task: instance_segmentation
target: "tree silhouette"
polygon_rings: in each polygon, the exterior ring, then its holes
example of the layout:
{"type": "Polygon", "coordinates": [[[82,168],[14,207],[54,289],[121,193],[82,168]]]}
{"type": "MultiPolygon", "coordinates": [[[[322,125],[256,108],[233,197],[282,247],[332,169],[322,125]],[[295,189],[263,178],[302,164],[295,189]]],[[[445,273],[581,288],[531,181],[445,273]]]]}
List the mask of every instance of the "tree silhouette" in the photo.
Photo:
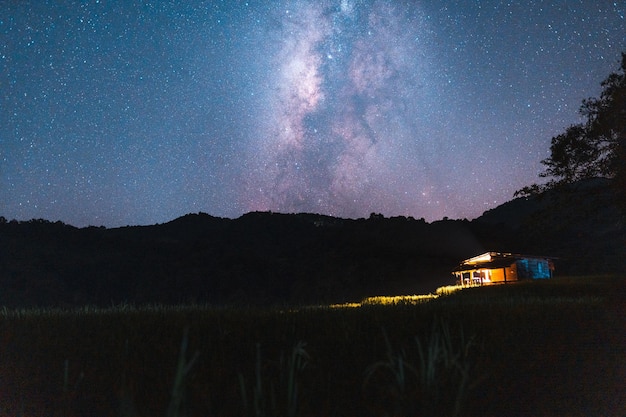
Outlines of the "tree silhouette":
{"type": "Polygon", "coordinates": [[[590,139],[588,128],[581,124],[577,124],[567,128],[566,132],[553,138],[550,149],[552,155],[541,162],[547,167],[539,176],[553,178],[553,183],[570,183],[587,178],[610,175],[609,165],[605,162],[610,153],[610,146],[606,141],[590,139]]]}
{"type": "Polygon", "coordinates": [[[585,122],[568,127],[564,133],[552,138],[549,157],[541,162],[547,168],[538,176],[551,179],[544,185],[533,184],[518,191],[514,195],[533,195],[564,184],[569,184],[580,180],[599,176],[612,178],[622,205],[626,208],[626,53],[622,53],[622,61],[618,71],[609,75],[601,84],[603,89],[599,98],[591,98],[584,100],[579,111],[586,118],[585,122]]]}

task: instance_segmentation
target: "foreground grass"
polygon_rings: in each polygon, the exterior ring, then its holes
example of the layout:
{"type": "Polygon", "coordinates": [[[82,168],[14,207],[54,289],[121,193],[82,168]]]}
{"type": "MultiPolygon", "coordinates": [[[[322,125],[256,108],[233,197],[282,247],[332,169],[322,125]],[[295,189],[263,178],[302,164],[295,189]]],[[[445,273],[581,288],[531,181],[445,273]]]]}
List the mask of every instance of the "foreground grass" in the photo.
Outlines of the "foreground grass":
{"type": "Polygon", "coordinates": [[[0,311],[0,416],[162,416],[166,415],[219,416],[297,415],[302,416],[460,415],[619,416],[626,408],[626,307],[626,276],[565,278],[525,284],[465,289],[423,303],[363,303],[357,308],[307,308],[293,309],[217,308],[208,306],[148,307],[123,306],[106,309],[0,311]]]}

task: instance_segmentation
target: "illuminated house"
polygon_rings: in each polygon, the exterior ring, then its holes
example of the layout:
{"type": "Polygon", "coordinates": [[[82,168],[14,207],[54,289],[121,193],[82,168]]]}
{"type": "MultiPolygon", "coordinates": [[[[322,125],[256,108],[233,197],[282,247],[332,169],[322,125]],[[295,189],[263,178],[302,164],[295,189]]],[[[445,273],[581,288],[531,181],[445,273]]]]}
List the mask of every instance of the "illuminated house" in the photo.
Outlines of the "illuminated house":
{"type": "Polygon", "coordinates": [[[547,279],[552,277],[554,266],[551,258],[547,257],[532,256],[508,253],[488,252],[463,261],[458,267],[452,271],[455,276],[458,284],[470,286],[473,285],[484,285],[505,283],[518,281],[526,279],[547,279]]]}

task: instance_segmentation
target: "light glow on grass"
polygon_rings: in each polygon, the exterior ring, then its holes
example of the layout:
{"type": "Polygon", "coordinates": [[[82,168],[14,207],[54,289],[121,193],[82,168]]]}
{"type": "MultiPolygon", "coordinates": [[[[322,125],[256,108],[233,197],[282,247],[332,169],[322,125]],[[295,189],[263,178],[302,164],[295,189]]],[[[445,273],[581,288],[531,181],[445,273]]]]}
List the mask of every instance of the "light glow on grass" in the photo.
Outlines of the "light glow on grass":
{"type": "Polygon", "coordinates": [[[430,301],[437,298],[439,295],[430,294],[425,295],[411,295],[389,296],[378,296],[368,297],[364,299],[361,303],[363,305],[386,305],[409,304],[418,304],[430,301]]]}
{"type": "Polygon", "coordinates": [[[409,295],[387,296],[374,296],[368,297],[357,303],[355,302],[339,304],[334,304],[330,305],[330,308],[357,308],[369,305],[416,305],[428,302],[438,298],[439,297],[449,295],[465,288],[467,288],[461,285],[451,285],[437,288],[434,294],[409,295]]]}
{"type": "Polygon", "coordinates": [[[351,303],[333,304],[332,304],[328,307],[333,308],[358,308],[362,306],[362,304],[360,303],[353,303],[355,302],[351,303]]]}
{"type": "Polygon", "coordinates": [[[453,293],[461,290],[466,287],[462,285],[448,285],[450,286],[445,286],[437,288],[435,292],[437,296],[445,295],[449,295],[453,293]]]}
{"type": "Polygon", "coordinates": [[[428,302],[439,297],[438,295],[430,294],[425,295],[410,295],[388,296],[374,296],[365,298],[359,303],[347,303],[330,305],[331,308],[356,308],[373,305],[416,305],[428,302]]]}

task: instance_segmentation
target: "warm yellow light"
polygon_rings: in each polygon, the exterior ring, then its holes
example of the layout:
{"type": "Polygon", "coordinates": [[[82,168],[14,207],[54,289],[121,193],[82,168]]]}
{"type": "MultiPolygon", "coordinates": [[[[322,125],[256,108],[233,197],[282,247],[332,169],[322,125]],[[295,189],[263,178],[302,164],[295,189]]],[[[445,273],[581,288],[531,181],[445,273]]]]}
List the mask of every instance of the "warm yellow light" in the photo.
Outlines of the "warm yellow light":
{"type": "Polygon", "coordinates": [[[416,304],[429,301],[438,297],[438,295],[428,294],[426,295],[412,295],[390,296],[380,296],[368,297],[361,302],[362,306],[366,304],[370,305],[374,304],[379,305],[412,304],[416,304]]]}
{"type": "Polygon", "coordinates": [[[476,256],[467,260],[462,263],[467,264],[473,264],[485,262],[489,262],[492,260],[492,256],[491,252],[488,252],[481,255],[476,256]]]}
{"type": "Polygon", "coordinates": [[[330,305],[330,308],[356,308],[361,307],[361,303],[344,303],[342,304],[334,304],[330,305]]]}
{"type": "Polygon", "coordinates": [[[361,303],[353,303],[333,304],[329,306],[332,308],[356,308],[368,305],[387,305],[410,304],[416,305],[436,299],[441,296],[447,295],[465,288],[461,285],[451,285],[437,288],[435,294],[410,295],[390,296],[374,296],[365,298],[361,303]]]}
{"type": "Polygon", "coordinates": [[[329,306],[332,308],[356,308],[368,305],[387,305],[410,304],[414,305],[430,301],[437,298],[440,295],[430,294],[425,295],[412,295],[390,296],[374,296],[365,298],[361,303],[353,303],[333,304],[329,306]]]}
{"type": "Polygon", "coordinates": [[[463,285],[448,285],[450,286],[445,286],[437,288],[436,291],[436,295],[440,296],[443,295],[448,295],[465,288],[463,285]]]}

